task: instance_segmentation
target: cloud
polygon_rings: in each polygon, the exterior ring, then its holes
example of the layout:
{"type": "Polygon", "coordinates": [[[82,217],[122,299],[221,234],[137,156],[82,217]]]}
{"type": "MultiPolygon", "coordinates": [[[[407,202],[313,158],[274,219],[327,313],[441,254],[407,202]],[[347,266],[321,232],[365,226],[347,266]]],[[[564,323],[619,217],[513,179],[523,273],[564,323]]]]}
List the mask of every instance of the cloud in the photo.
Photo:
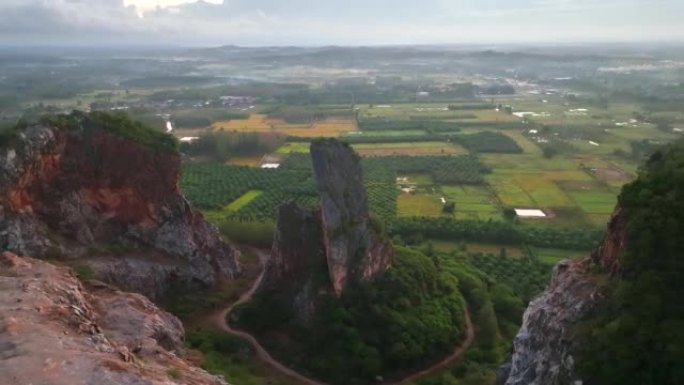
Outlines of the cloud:
{"type": "Polygon", "coordinates": [[[145,10],[127,4],[142,4],[142,0],[16,0],[3,0],[0,4],[0,43],[81,43],[94,44],[117,43],[157,43],[195,45],[238,44],[247,45],[320,44],[356,44],[528,42],[535,41],[684,39],[684,30],[675,16],[684,13],[684,2],[677,0],[448,0],[226,0],[221,3],[201,1],[174,5],[185,0],[148,0],[145,10]],[[148,7],[154,3],[165,7],[148,7]]]}

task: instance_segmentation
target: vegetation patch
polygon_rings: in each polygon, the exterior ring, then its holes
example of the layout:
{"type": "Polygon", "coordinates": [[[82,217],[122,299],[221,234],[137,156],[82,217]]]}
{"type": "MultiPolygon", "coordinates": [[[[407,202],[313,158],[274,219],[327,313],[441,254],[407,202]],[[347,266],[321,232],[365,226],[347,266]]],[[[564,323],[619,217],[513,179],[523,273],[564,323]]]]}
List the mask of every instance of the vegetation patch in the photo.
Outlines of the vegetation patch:
{"type": "Polygon", "coordinates": [[[189,347],[202,353],[202,367],[211,373],[222,376],[234,383],[244,385],[261,385],[265,384],[276,385],[297,385],[293,380],[272,370],[260,361],[249,343],[237,337],[232,336],[222,331],[206,328],[189,331],[186,336],[186,341],[189,347]]]}
{"type": "Polygon", "coordinates": [[[490,153],[511,153],[515,154],[523,152],[523,149],[511,138],[501,133],[488,131],[484,131],[476,134],[455,136],[454,139],[470,150],[475,152],[490,153]]]}
{"type": "Polygon", "coordinates": [[[178,141],[172,136],[161,132],[132,119],[126,113],[109,113],[97,111],[87,114],[79,111],[75,111],[68,115],[45,116],[41,119],[41,123],[46,125],[68,130],[89,129],[104,129],[116,135],[136,142],[158,150],[175,153],[178,152],[179,146],[178,141]]]}
{"type": "Polygon", "coordinates": [[[459,289],[459,282],[452,275],[440,270],[437,262],[418,252],[404,248],[397,248],[396,259],[392,269],[372,282],[348,289],[339,300],[330,297],[307,327],[293,322],[287,310],[270,304],[275,293],[265,293],[237,310],[240,325],[256,333],[271,352],[292,366],[334,384],[369,384],[375,382],[378,375],[390,378],[434,362],[451,351],[465,335],[465,301],[459,289]]]}

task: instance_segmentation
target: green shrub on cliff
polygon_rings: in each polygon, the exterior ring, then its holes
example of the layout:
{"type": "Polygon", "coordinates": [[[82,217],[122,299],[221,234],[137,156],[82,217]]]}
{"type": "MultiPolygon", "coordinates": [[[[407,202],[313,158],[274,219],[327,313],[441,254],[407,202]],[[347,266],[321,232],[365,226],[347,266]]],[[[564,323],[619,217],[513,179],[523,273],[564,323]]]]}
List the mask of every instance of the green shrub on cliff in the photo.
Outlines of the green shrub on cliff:
{"type": "Polygon", "coordinates": [[[126,113],[110,113],[99,111],[88,113],[75,111],[70,114],[52,115],[45,116],[41,118],[40,123],[49,126],[53,126],[62,129],[73,130],[103,129],[116,135],[142,144],[157,150],[172,152],[178,152],[179,145],[177,140],[172,136],[155,129],[132,119],[126,113]]]}
{"type": "Polygon", "coordinates": [[[680,141],[652,155],[636,181],[626,186],[618,200],[627,220],[627,246],[620,258],[621,270],[618,277],[610,281],[608,300],[592,317],[579,328],[579,368],[587,384],[616,385],[671,385],[684,383],[684,262],[684,141],[680,141]]]}

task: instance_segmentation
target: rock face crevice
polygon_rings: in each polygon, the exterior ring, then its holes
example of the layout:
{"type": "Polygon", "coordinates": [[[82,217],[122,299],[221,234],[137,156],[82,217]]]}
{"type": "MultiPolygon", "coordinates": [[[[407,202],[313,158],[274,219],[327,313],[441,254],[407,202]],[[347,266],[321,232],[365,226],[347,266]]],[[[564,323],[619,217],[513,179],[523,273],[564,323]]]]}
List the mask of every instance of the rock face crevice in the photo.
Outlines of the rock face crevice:
{"type": "Polygon", "coordinates": [[[561,262],[555,266],[550,284],[544,292],[530,303],[524,315],[522,326],[515,339],[511,358],[498,370],[497,385],[572,385],[583,382],[576,372],[576,346],[573,345],[572,328],[588,317],[601,304],[606,297],[604,286],[599,283],[601,275],[614,276],[620,272],[620,258],[627,246],[626,225],[626,213],[618,207],[609,223],[608,229],[602,242],[589,257],[561,262]]]}
{"type": "Polygon", "coordinates": [[[125,293],[101,283],[93,282],[87,288],[66,268],[5,252],[0,257],[0,371],[2,384],[47,384],[62,385],[85,384],[112,385],[151,385],[174,384],[201,385],[227,385],[223,379],[209,374],[180,358],[184,351],[184,332],[180,320],[158,308],[146,298],[139,294],[125,293]]]}
{"type": "Polygon", "coordinates": [[[263,282],[259,290],[275,293],[292,309],[300,320],[307,321],[314,313],[319,299],[328,296],[341,296],[346,288],[351,284],[370,280],[390,268],[394,257],[394,251],[389,241],[376,231],[372,225],[359,157],[349,146],[336,140],[319,140],[312,143],[311,152],[316,182],[320,198],[320,208],[313,210],[302,208],[293,203],[285,204],[280,208],[276,233],[272,249],[272,256],[267,265],[263,282]]]}
{"type": "Polygon", "coordinates": [[[135,290],[155,299],[165,295],[173,285],[201,288],[211,287],[219,277],[231,278],[239,273],[238,251],[220,240],[217,229],[205,221],[200,213],[191,206],[179,191],[180,155],[172,151],[157,149],[117,135],[99,126],[84,115],[79,118],[79,126],[72,129],[36,125],[24,129],[12,148],[0,150],[0,245],[6,250],[42,258],[80,258],[93,267],[102,278],[125,289],[135,290]]]}

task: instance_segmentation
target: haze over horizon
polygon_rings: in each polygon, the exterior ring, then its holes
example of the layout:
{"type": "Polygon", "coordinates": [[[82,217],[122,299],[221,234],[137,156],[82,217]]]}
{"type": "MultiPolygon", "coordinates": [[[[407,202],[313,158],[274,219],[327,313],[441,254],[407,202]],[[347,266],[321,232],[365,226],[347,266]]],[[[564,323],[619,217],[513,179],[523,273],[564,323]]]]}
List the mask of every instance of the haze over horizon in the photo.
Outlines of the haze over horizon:
{"type": "Polygon", "coordinates": [[[595,42],[684,42],[684,29],[678,28],[679,16],[684,14],[684,0],[517,0],[505,1],[426,0],[419,2],[410,0],[332,1],[290,0],[224,0],[3,0],[0,4],[0,45],[147,45],[151,44],[208,46],[215,45],[299,45],[304,46],[329,45],[463,44],[552,43],[595,42]]]}

